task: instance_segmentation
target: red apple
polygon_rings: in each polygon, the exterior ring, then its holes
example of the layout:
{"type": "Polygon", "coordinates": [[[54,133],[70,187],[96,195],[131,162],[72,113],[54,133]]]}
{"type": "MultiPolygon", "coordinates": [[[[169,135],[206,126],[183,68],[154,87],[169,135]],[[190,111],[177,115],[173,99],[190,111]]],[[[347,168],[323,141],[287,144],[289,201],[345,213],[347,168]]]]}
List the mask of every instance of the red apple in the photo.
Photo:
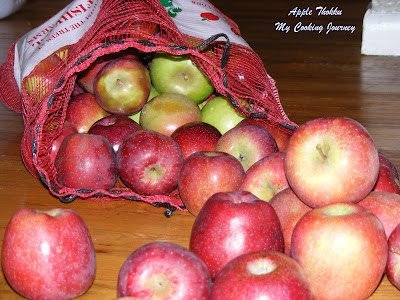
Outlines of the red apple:
{"type": "Polygon", "coordinates": [[[218,140],[221,136],[221,133],[213,126],[206,123],[200,122],[192,122],[183,125],[179,127],[173,132],[171,136],[179,145],[185,158],[189,157],[193,153],[201,151],[215,151],[216,145],[218,140]]]}
{"type": "Polygon", "coordinates": [[[132,134],[141,129],[141,126],[132,120],[127,116],[121,115],[117,115],[113,114],[101,119],[92,125],[92,126],[89,130],[88,134],[95,134],[103,136],[110,142],[115,152],[117,152],[120,146],[123,142],[125,138],[132,134]]]}
{"type": "Polygon", "coordinates": [[[282,152],[275,152],[261,159],[252,165],[246,172],[246,174],[240,189],[250,192],[262,200],[268,201],[275,195],[288,187],[288,185],[284,170],[284,160],[285,154],[282,152]]]}
{"type": "Polygon", "coordinates": [[[359,202],[358,204],[368,209],[375,214],[382,223],[384,227],[387,237],[389,237],[391,233],[394,229],[400,222],[400,195],[398,194],[387,192],[372,191],[369,195],[359,202]]]}
{"type": "Polygon", "coordinates": [[[223,134],[234,127],[246,117],[235,109],[235,108],[226,97],[221,96],[217,96],[209,101],[202,107],[201,112],[201,117],[202,121],[211,125],[215,127],[223,134]]]}
{"type": "Polygon", "coordinates": [[[164,93],[155,97],[146,103],[142,109],[140,116],[140,123],[143,128],[150,130],[156,131],[165,135],[169,136],[179,127],[188,123],[201,121],[201,116],[199,107],[186,96],[178,94],[168,93],[164,93]]]}
{"type": "MultiPolygon", "coordinates": [[[[134,121],[139,124],[140,120],[140,118],[141,110],[129,116],[129,118],[133,120],[134,121]]],[[[155,96],[159,95],[158,91],[155,90],[153,86],[151,86],[149,97],[148,96],[147,102],[154,98],[155,96]]]]}
{"type": "Polygon", "coordinates": [[[144,35],[151,36],[157,34],[160,30],[158,24],[155,24],[150,22],[146,22],[143,18],[132,24],[132,36],[138,38],[144,37],[142,36],[144,35]]]}
{"type": "Polygon", "coordinates": [[[389,252],[388,253],[388,259],[386,269],[386,275],[389,280],[396,288],[400,290],[400,271],[399,273],[400,265],[400,222],[389,236],[388,243],[389,252]]]}
{"type": "Polygon", "coordinates": [[[176,56],[166,53],[157,53],[152,60],[150,66],[150,74],[152,83],[157,91],[161,93],[172,93],[185,95],[192,100],[195,104],[199,104],[209,97],[212,93],[215,90],[210,81],[188,56],[176,56]]]}
{"type": "Polygon", "coordinates": [[[355,120],[341,117],[331,118],[327,117],[311,120],[299,126],[290,139],[286,152],[285,163],[285,172],[289,184],[298,197],[308,205],[312,207],[318,207],[337,202],[357,202],[366,197],[373,187],[378,177],[379,167],[378,151],[372,139],[365,128],[355,120]]]}
{"type": "Polygon", "coordinates": [[[396,168],[392,162],[381,153],[379,153],[379,172],[377,180],[373,189],[375,191],[382,191],[400,194],[400,181],[398,173],[396,168]]]}
{"type": "Polygon", "coordinates": [[[173,191],[177,186],[179,173],[182,167],[184,158],[178,144],[172,138],[153,131],[144,130],[140,130],[126,138],[124,142],[121,146],[117,154],[117,159],[119,174],[123,182],[130,188],[137,193],[144,195],[167,194],[173,191]]]}
{"type": "Polygon", "coordinates": [[[84,93],[73,97],[68,105],[66,116],[66,121],[74,125],[76,129],[79,133],[87,133],[91,126],[97,121],[109,115],[109,113],[99,106],[93,94],[89,93],[84,93]]]}
{"type": "Polygon", "coordinates": [[[229,154],[222,152],[195,152],[186,159],[181,170],[178,181],[178,188],[181,199],[190,213],[197,215],[203,205],[209,197],[218,192],[229,192],[237,190],[240,186],[245,175],[243,168],[238,160],[229,154]]]}
{"type": "Polygon", "coordinates": [[[163,300],[172,299],[177,300],[182,299],[209,299],[211,288],[211,279],[208,271],[204,263],[194,254],[185,248],[176,244],[168,242],[152,242],[141,247],[134,251],[126,260],[119,271],[118,282],[118,297],[133,297],[130,299],[152,299],[163,300]]]}
{"type": "Polygon", "coordinates": [[[66,121],[65,121],[62,127],[62,129],[59,135],[53,140],[52,145],[50,151],[50,161],[54,163],[56,157],[59,149],[63,140],[69,135],[77,132],[76,128],[70,122],[66,121]]]}
{"type": "Polygon", "coordinates": [[[273,137],[277,144],[279,151],[284,152],[285,152],[290,138],[292,133],[287,129],[285,129],[278,124],[273,124],[266,119],[260,118],[246,118],[239,123],[238,126],[249,124],[260,126],[268,130],[268,131],[273,137]]]}
{"type": "Polygon", "coordinates": [[[69,209],[56,209],[45,211],[23,208],[14,214],[6,227],[2,247],[2,268],[7,281],[16,292],[24,297],[31,299],[72,299],[85,293],[91,286],[95,277],[96,265],[95,252],[89,231],[81,217],[75,212],[69,209]]]}
{"type": "Polygon", "coordinates": [[[62,185],[77,189],[86,189],[90,190],[103,189],[107,190],[111,188],[115,185],[117,178],[117,168],[115,154],[109,141],[105,138],[99,135],[80,133],[76,133],[68,136],[63,141],[54,162],[57,174],[57,179],[62,185]]]}
{"type": "Polygon", "coordinates": [[[140,110],[146,102],[150,93],[151,83],[148,71],[144,65],[140,60],[127,57],[123,57],[112,60],[106,64],[96,76],[93,85],[94,93],[97,101],[105,110],[111,113],[127,115],[131,115],[140,110]]]}
{"type": "Polygon", "coordinates": [[[50,89],[50,88],[55,86],[57,80],[52,74],[55,70],[63,65],[63,61],[56,55],[52,54],[37,64],[37,65],[30,74],[24,80],[23,84],[28,95],[30,95],[35,102],[40,102],[46,96],[50,89]]]}
{"type": "Polygon", "coordinates": [[[93,94],[94,92],[94,81],[96,76],[101,70],[110,60],[111,59],[106,59],[105,57],[101,57],[91,64],[89,68],[85,70],[82,74],[80,74],[77,80],[78,83],[85,91],[93,94]]]}
{"type": "Polygon", "coordinates": [[[268,299],[281,300],[294,299],[299,300],[301,299],[308,300],[312,299],[311,292],[309,288],[307,280],[301,267],[295,260],[284,254],[276,251],[264,251],[266,250],[244,254],[235,258],[226,264],[215,279],[210,300],[237,300],[260,299],[268,299]]]}
{"type": "Polygon", "coordinates": [[[273,153],[278,151],[277,144],[269,132],[265,129],[261,127],[253,125],[242,125],[231,129],[221,136],[217,143],[216,150],[219,151],[229,153],[238,159],[241,163],[246,171],[255,163],[261,159],[273,153]]]}
{"type": "Polygon", "coordinates": [[[274,250],[283,252],[284,242],[280,223],[277,215],[271,205],[264,201],[260,200],[251,193],[243,191],[238,191],[234,192],[221,192],[212,195],[206,202],[196,218],[192,228],[190,239],[190,249],[204,261],[208,268],[213,279],[224,266],[224,265],[234,258],[242,254],[262,250],[274,250]]]}
{"type": "Polygon", "coordinates": [[[311,210],[311,207],[308,206],[297,197],[290,188],[286,188],[286,189],[276,194],[269,202],[276,212],[279,218],[281,225],[283,233],[285,245],[285,253],[290,255],[292,233],[295,226],[302,216],[311,210]]]}
{"type": "Polygon", "coordinates": [[[387,240],[383,226],[376,216],[368,210],[356,204],[350,203],[337,203],[314,209],[304,215],[298,222],[293,231],[291,245],[291,256],[298,261],[303,268],[309,283],[314,299],[366,299],[372,294],[379,284],[385,269],[388,253],[387,240]]]}

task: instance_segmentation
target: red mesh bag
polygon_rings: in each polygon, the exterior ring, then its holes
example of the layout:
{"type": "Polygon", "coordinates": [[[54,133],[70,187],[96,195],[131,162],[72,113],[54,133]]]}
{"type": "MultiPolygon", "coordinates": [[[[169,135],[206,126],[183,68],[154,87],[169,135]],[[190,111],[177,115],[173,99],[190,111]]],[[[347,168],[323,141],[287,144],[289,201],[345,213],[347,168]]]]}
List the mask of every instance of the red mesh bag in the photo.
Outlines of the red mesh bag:
{"type": "Polygon", "coordinates": [[[162,0],[76,0],[42,25],[23,36],[10,47],[7,58],[0,68],[0,99],[11,109],[22,114],[24,122],[24,132],[21,148],[22,158],[28,170],[34,175],[40,178],[52,194],[65,202],[72,201],[76,198],[102,197],[107,199],[118,198],[146,202],[153,205],[167,207],[167,212],[186,209],[176,193],[169,195],[142,196],[121,185],[109,190],[81,190],[63,186],[57,181],[55,168],[48,157],[52,141],[59,135],[66,116],[66,111],[78,74],[88,68],[98,57],[132,48],[144,54],[161,51],[177,55],[188,55],[208,77],[214,86],[217,93],[226,96],[242,114],[263,118],[271,125],[289,133],[297,126],[290,121],[282,108],[274,81],[268,74],[260,58],[241,37],[238,26],[207,1],[162,0]]]}

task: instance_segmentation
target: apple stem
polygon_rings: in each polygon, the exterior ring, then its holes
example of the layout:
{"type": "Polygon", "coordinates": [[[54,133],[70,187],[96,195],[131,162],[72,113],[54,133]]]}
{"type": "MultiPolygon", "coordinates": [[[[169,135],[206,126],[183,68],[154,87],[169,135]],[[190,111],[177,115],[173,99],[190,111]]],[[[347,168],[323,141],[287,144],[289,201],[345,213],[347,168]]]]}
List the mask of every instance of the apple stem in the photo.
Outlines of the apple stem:
{"type": "Polygon", "coordinates": [[[316,148],[323,159],[324,160],[328,159],[327,158],[327,153],[329,152],[329,148],[321,146],[321,144],[318,144],[316,147],[316,148]]]}

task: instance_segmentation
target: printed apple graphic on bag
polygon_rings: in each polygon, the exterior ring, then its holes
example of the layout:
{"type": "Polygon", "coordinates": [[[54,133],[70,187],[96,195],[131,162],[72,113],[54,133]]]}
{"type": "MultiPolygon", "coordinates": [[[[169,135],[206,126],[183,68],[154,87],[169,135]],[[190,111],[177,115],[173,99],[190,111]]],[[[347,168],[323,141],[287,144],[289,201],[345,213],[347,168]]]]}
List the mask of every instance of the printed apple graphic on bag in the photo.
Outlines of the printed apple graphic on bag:
{"type": "Polygon", "coordinates": [[[218,21],[219,19],[220,18],[216,15],[210,12],[202,12],[200,15],[200,16],[202,19],[202,21],[218,21]]]}

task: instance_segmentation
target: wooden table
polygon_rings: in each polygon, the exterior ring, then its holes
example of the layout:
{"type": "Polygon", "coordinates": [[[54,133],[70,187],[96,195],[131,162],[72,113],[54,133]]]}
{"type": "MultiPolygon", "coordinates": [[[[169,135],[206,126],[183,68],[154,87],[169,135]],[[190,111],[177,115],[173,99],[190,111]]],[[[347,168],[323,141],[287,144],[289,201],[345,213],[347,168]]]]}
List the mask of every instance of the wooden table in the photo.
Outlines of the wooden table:
{"type": "MultiPolygon", "coordinates": [[[[340,7],[343,16],[296,18],[287,14],[296,6],[306,8],[303,1],[299,1],[215,0],[214,4],[238,23],[244,38],[261,57],[270,75],[276,80],[282,103],[290,119],[300,124],[312,118],[323,116],[346,116],[358,120],[369,130],[379,149],[399,166],[400,160],[400,57],[362,56],[360,52],[362,29],[362,18],[369,1],[329,1],[330,5],[340,7]],[[325,24],[332,22],[356,26],[355,33],[335,32],[330,34],[311,32],[283,32],[275,29],[275,22],[285,22],[293,27],[298,21],[325,24]]],[[[114,299],[116,295],[116,282],[120,266],[131,252],[146,243],[157,240],[169,241],[188,246],[189,236],[194,217],[186,212],[175,212],[172,218],[165,218],[164,209],[125,201],[108,202],[79,200],[66,205],[53,198],[37,179],[27,172],[20,158],[20,144],[23,128],[21,116],[0,105],[0,239],[4,235],[5,226],[12,214],[22,207],[27,207],[45,210],[57,207],[66,207],[74,209],[84,218],[92,235],[97,255],[97,275],[93,286],[81,299],[114,299]]],[[[4,60],[8,47],[18,36],[39,25],[70,2],[66,0],[29,0],[22,10],[5,20],[0,20],[0,61],[4,60]]],[[[400,299],[400,293],[385,278],[371,299],[400,299]]],[[[6,283],[4,277],[0,274],[0,299],[19,299],[6,283]]],[[[310,8],[323,5],[323,1],[306,1],[310,8]]]]}

